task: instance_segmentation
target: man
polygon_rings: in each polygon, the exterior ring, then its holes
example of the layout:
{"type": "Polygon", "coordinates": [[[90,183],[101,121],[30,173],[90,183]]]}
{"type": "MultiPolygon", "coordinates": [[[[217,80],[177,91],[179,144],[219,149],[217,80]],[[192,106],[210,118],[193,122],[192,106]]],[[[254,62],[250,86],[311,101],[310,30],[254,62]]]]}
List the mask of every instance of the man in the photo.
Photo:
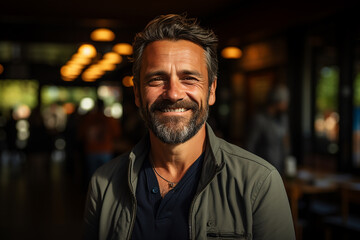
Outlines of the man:
{"type": "Polygon", "coordinates": [[[289,133],[288,118],[286,113],[288,108],[289,100],[289,93],[287,88],[283,85],[275,85],[268,93],[265,109],[264,109],[255,115],[249,135],[247,147],[248,150],[265,159],[275,167],[281,173],[285,173],[284,168],[286,157],[288,157],[290,153],[289,133]]]}
{"type": "Polygon", "coordinates": [[[85,214],[85,239],[247,239],[268,239],[287,240],[294,239],[293,225],[287,198],[282,181],[276,169],[265,161],[238,147],[230,144],[216,137],[210,127],[206,122],[209,106],[214,104],[217,79],[216,37],[213,33],[198,26],[194,20],[177,15],[167,15],[156,18],[148,24],[144,31],[136,36],[134,44],[134,85],[135,101],[149,130],[147,135],[130,152],[106,164],[95,173],[90,183],[85,214]]]}

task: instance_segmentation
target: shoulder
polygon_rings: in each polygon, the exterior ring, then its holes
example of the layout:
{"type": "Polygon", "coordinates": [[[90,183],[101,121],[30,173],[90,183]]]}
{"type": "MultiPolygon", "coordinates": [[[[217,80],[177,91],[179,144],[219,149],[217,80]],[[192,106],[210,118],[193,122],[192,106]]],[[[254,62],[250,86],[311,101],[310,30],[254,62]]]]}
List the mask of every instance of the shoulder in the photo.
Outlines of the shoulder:
{"type": "Polygon", "coordinates": [[[252,203],[256,200],[261,193],[270,192],[268,189],[279,189],[272,192],[277,194],[283,187],[282,179],[275,167],[265,160],[258,156],[249,152],[244,149],[220,139],[221,142],[218,150],[217,157],[221,157],[224,164],[224,167],[222,171],[222,178],[236,182],[239,187],[245,191],[248,189],[248,195],[252,203]]]}
{"type": "Polygon", "coordinates": [[[270,163],[258,156],[236,145],[230,143],[224,140],[219,138],[219,146],[217,155],[222,157],[225,164],[229,164],[235,167],[246,168],[250,168],[255,170],[270,172],[276,169],[270,164],[270,163]]]}
{"type": "Polygon", "coordinates": [[[91,179],[91,183],[94,187],[102,189],[106,188],[109,183],[115,180],[113,179],[116,178],[126,178],[127,175],[127,171],[129,163],[129,152],[127,152],[117,157],[106,163],[97,169],[93,175],[91,179]]]}
{"type": "Polygon", "coordinates": [[[254,171],[263,173],[268,172],[274,171],[275,169],[272,165],[260,157],[238,146],[228,142],[225,140],[216,136],[209,125],[207,126],[209,146],[217,164],[219,165],[223,164],[228,167],[233,169],[238,172],[250,171],[249,174],[253,173],[254,171]]]}
{"type": "Polygon", "coordinates": [[[229,143],[222,139],[219,139],[219,146],[217,151],[215,154],[215,158],[223,163],[223,168],[221,172],[221,178],[237,182],[237,185],[246,188],[252,189],[251,194],[253,197],[256,196],[258,191],[263,187],[264,183],[269,182],[276,182],[281,183],[281,178],[275,167],[273,167],[270,163],[258,156],[249,152],[242,148],[233,144],[229,143]]]}

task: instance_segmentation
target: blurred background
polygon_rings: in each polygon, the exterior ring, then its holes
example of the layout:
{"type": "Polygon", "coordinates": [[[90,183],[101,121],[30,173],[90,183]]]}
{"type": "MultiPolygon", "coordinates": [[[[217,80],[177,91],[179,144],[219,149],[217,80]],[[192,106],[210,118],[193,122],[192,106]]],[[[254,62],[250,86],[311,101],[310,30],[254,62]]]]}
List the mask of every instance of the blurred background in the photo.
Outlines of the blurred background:
{"type": "Polygon", "coordinates": [[[131,148],[141,137],[145,130],[133,100],[131,61],[131,44],[135,34],[143,29],[147,22],[159,14],[184,13],[197,18],[203,26],[213,29],[219,38],[219,72],[216,104],[211,108],[209,122],[218,135],[237,145],[255,152],[262,151],[267,160],[278,149],[279,170],[283,176],[291,207],[298,239],[350,239],[360,231],[360,187],[359,183],[360,167],[360,36],[359,5],[355,1],[215,0],[181,1],[175,2],[162,0],[146,1],[86,1],[20,0],[1,2],[0,20],[0,239],[81,239],[82,216],[89,177],[96,167],[131,148]],[[279,85],[285,90],[272,94],[279,85]],[[267,145],[271,146],[266,156],[265,150],[267,145]],[[280,105],[285,98],[286,104],[280,105]]]}

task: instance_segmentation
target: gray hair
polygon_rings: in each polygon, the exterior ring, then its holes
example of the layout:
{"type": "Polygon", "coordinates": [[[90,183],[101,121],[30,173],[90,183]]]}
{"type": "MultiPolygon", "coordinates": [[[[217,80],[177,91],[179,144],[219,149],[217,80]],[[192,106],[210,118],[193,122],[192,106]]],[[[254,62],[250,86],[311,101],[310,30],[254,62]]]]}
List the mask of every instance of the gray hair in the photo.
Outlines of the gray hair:
{"type": "Polygon", "coordinates": [[[135,37],[133,45],[133,66],[134,84],[138,84],[140,80],[140,71],[143,52],[146,46],[152,42],[162,40],[171,40],[175,41],[180,40],[188,40],[202,47],[205,51],[205,56],[207,65],[209,82],[209,87],[217,76],[218,67],[217,52],[217,38],[213,31],[205,29],[199,26],[195,18],[186,18],[186,16],[172,14],[168,15],[162,15],[157,17],[150,22],[148,24],[142,32],[138,33],[135,37]]]}

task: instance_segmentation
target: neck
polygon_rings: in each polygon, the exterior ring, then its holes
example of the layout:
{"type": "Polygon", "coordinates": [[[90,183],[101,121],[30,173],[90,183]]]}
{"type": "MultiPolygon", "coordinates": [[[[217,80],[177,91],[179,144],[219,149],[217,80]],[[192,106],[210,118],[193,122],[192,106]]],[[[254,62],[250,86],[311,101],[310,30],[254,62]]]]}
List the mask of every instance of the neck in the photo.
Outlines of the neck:
{"type": "Polygon", "coordinates": [[[158,170],[158,171],[171,176],[173,180],[179,180],[184,175],[188,168],[192,165],[205,149],[206,137],[206,128],[205,123],[197,134],[186,142],[178,144],[167,144],[158,139],[150,130],[150,136],[151,146],[150,157],[152,158],[154,165],[158,170]]]}

